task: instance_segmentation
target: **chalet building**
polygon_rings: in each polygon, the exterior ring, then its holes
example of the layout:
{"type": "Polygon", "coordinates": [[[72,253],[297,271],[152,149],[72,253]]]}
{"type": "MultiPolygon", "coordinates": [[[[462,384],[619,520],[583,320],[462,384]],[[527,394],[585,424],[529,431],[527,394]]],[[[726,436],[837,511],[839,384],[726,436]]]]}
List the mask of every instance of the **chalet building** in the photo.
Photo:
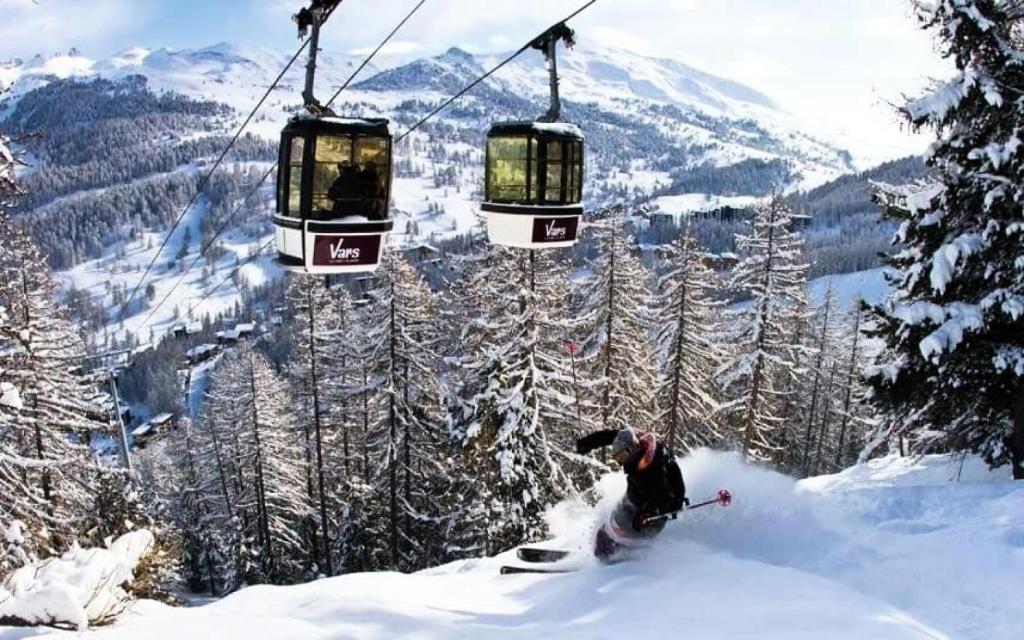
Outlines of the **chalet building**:
{"type": "Polygon", "coordinates": [[[132,447],[142,448],[162,434],[167,433],[176,428],[176,422],[174,414],[170,413],[164,413],[158,415],[134,428],[131,432],[132,447]]]}

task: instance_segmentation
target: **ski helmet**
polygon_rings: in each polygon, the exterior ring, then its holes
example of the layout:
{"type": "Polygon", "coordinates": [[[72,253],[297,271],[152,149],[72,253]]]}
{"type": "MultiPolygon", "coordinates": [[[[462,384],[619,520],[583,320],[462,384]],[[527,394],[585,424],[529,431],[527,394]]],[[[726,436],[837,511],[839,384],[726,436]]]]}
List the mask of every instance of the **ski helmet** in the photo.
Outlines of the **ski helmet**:
{"type": "Polygon", "coordinates": [[[612,444],[612,456],[619,464],[623,464],[640,446],[639,440],[634,430],[629,427],[618,432],[615,437],[612,444]]]}

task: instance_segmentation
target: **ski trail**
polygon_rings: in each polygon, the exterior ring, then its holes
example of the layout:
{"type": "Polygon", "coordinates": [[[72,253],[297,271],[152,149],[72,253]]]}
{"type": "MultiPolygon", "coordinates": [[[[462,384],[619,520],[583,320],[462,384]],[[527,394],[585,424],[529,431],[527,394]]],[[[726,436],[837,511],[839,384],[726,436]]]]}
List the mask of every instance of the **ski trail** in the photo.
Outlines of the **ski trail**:
{"type": "MultiPolygon", "coordinates": [[[[253,586],[207,606],[179,610],[141,601],[117,626],[90,631],[89,640],[179,640],[184,637],[248,640],[259,637],[303,640],[395,638],[610,638],[654,636],[700,638],[879,640],[1015,639],[1024,637],[1018,610],[1024,589],[1018,577],[1024,574],[1024,487],[976,469],[964,474],[969,482],[949,483],[947,458],[928,459],[920,464],[888,458],[842,474],[799,481],[742,462],[735,455],[699,451],[681,461],[691,496],[696,499],[727,486],[735,496],[732,507],[701,509],[670,523],[656,543],[632,561],[605,567],[588,555],[593,523],[626,488],[620,473],[602,479],[597,509],[569,501],[551,510],[550,519],[558,538],[543,544],[548,547],[576,544],[588,551],[571,557],[581,570],[558,575],[499,575],[501,565],[516,563],[515,549],[491,558],[458,562],[410,575],[391,573],[353,574],[290,587],[253,586]]],[[[0,638],[69,638],[63,631],[0,629],[0,638]]]]}

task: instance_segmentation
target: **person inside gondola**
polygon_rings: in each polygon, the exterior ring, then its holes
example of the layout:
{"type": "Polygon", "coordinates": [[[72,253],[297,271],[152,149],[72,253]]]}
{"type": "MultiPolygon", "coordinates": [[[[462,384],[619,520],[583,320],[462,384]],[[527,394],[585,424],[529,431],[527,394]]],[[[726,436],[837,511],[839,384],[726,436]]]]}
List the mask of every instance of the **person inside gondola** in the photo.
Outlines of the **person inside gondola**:
{"type": "Polygon", "coordinates": [[[371,220],[379,220],[383,219],[380,200],[381,196],[380,177],[375,163],[370,160],[359,174],[359,188],[365,209],[365,215],[371,220]]]}
{"type": "Polygon", "coordinates": [[[330,187],[327,195],[333,202],[332,212],[337,215],[345,216],[358,214],[357,208],[360,195],[360,183],[358,170],[347,161],[338,165],[338,177],[330,187]]]}

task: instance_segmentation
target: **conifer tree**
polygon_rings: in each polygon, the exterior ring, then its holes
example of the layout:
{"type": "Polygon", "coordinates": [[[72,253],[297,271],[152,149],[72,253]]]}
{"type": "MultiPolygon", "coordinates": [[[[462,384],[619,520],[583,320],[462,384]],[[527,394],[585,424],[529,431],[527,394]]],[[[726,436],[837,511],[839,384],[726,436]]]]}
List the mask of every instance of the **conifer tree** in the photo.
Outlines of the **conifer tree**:
{"type": "Polygon", "coordinates": [[[1021,134],[1024,118],[1020,89],[1024,84],[1024,68],[1020,63],[1020,17],[1017,3],[994,0],[941,0],[914,5],[923,28],[935,33],[942,55],[956,66],[956,76],[920,99],[912,100],[900,111],[913,128],[934,130],[937,136],[926,161],[938,177],[934,185],[909,189],[882,187],[876,197],[885,217],[900,224],[894,241],[899,250],[885,261],[896,273],[890,280],[895,291],[885,303],[871,309],[869,333],[887,346],[870,376],[872,403],[890,422],[893,435],[910,437],[913,451],[978,451],[994,466],[1010,464],[1015,478],[1024,480],[1024,262],[1020,257],[1024,242],[1021,134]]]}
{"type": "MultiPolygon", "coordinates": [[[[793,453],[799,455],[799,462],[790,466],[800,469],[805,476],[811,475],[811,468],[814,463],[813,453],[817,441],[820,451],[820,439],[815,436],[822,412],[821,408],[830,404],[831,400],[827,383],[830,371],[834,365],[833,338],[837,309],[834,293],[830,282],[821,308],[815,316],[812,325],[813,341],[810,348],[812,356],[809,363],[808,381],[810,385],[807,402],[800,417],[802,421],[799,427],[802,432],[800,439],[794,442],[793,453]]],[[[791,454],[790,459],[796,457],[791,454]]]]}
{"type": "Polygon", "coordinates": [[[583,284],[585,298],[581,320],[586,332],[581,342],[594,400],[599,412],[597,420],[602,429],[619,429],[629,427],[640,430],[648,430],[654,427],[652,409],[657,378],[649,332],[652,328],[649,293],[650,273],[633,254],[635,247],[632,236],[626,228],[625,209],[614,207],[600,223],[593,225],[599,249],[597,257],[590,265],[590,275],[583,284]]]}
{"type": "Polygon", "coordinates": [[[204,478],[197,453],[199,441],[189,418],[184,415],[167,447],[166,459],[169,464],[156,465],[155,477],[161,496],[168,506],[168,511],[181,534],[181,560],[183,577],[190,590],[197,593],[205,590],[212,596],[220,595],[222,587],[218,583],[217,564],[215,560],[215,548],[216,532],[211,525],[210,508],[205,493],[215,490],[207,484],[215,478],[215,473],[207,473],[204,478]]]}
{"type": "Polygon", "coordinates": [[[436,558],[443,543],[437,525],[442,514],[436,498],[444,489],[444,474],[440,463],[447,440],[443,432],[442,391],[438,371],[440,359],[435,350],[438,343],[436,313],[429,289],[408,261],[396,252],[388,252],[377,274],[379,285],[367,294],[370,301],[362,326],[366,334],[362,357],[370,368],[369,388],[377,395],[375,422],[370,428],[373,435],[371,456],[379,456],[381,474],[372,477],[379,496],[385,499],[387,507],[387,544],[390,568],[407,570],[425,567],[429,558],[436,558]]]}
{"type": "Polygon", "coordinates": [[[45,258],[24,230],[0,212],[0,353],[0,383],[8,400],[0,410],[0,420],[7,427],[0,435],[0,511],[23,524],[26,539],[24,550],[42,556],[64,551],[88,525],[93,506],[86,486],[90,478],[95,479],[96,468],[88,447],[93,434],[105,431],[106,425],[97,420],[88,399],[95,390],[76,372],[84,349],[72,324],[65,319],[56,299],[56,285],[49,274],[45,258]]]}
{"type": "Polygon", "coordinates": [[[719,447],[726,440],[718,428],[716,415],[718,404],[713,384],[714,374],[721,365],[724,354],[715,340],[719,331],[717,323],[724,306],[714,298],[717,288],[716,277],[687,227],[682,230],[669,258],[669,270],[661,279],[656,311],[658,352],[663,364],[659,380],[658,399],[659,414],[657,424],[671,447],[678,452],[704,446],[719,447]]]}
{"type": "Polygon", "coordinates": [[[584,382],[579,372],[573,372],[577,337],[583,328],[572,312],[574,290],[570,270],[570,264],[563,252],[544,250],[524,252],[521,265],[528,280],[538,333],[535,354],[536,364],[546,382],[538,388],[541,416],[548,436],[556,446],[556,451],[573,451],[577,433],[590,431],[593,424],[594,407],[583,388],[584,382]]]}
{"type": "Polygon", "coordinates": [[[806,306],[807,267],[802,258],[803,240],[792,228],[792,211],[780,196],[773,196],[771,200],[757,209],[747,234],[738,236],[737,243],[743,255],[733,275],[732,286],[739,292],[749,296],[749,301],[740,309],[729,313],[733,324],[730,342],[731,358],[720,374],[727,399],[723,408],[731,420],[739,450],[745,458],[766,460],[774,458],[779,449],[782,401],[790,391],[797,374],[794,363],[801,346],[795,343],[794,327],[800,324],[799,314],[806,306]]]}
{"type": "Polygon", "coordinates": [[[301,435],[291,418],[289,398],[282,380],[272,370],[264,357],[246,344],[223,357],[213,375],[208,401],[207,428],[218,432],[224,445],[223,452],[231,460],[234,474],[233,516],[239,537],[239,560],[242,579],[248,583],[290,583],[304,577],[306,551],[302,542],[301,529],[313,513],[305,491],[305,470],[300,444],[301,435]]]}
{"type": "Polygon", "coordinates": [[[341,486],[331,472],[344,473],[345,467],[344,450],[337,431],[329,429],[330,398],[327,389],[341,357],[348,348],[342,322],[333,296],[320,277],[296,274],[292,277],[287,294],[292,329],[293,355],[288,373],[300,402],[303,431],[303,447],[306,464],[306,486],[309,498],[317,508],[317,518],[309,523],[307,537],[320,571],[330,575],[335,575],[336,564],[332,554],[332,533],[337,526],[337,511],[331,507],[342,502],[337,492],[341,486]]]}
{"type": "Polygon", "coordinates": [[[466,319],[472,326],[462,338],[466,348],[458,364],[459,388],[452,401],[451,424],[453,436],[465,446],[463,457],[479,491],[474,496],[479,507],[463,515],[481,524],[484,548],[490,553],[545,536],[544,511],[573,487],[550,436],[545,418],[555,414],[543,406],[550,397],[538,392],[548,381],[548,371],[540,362],[542,316],[536,285],[532,291],[530,285],[531,266],[528,252],[490,246],[466,276],[459,290],[475,292],[477,303],[466,319]]]}
{"type": "Polygon", "coordinates": [[[18,191],[15,173],[17,162],[9,147],[9,139],[0,133],[0,212],[5,212],[10,205],[11,199],[18,191]]]}
{"type": "MultiPolygon", "coordinates": [[[[789,383],[781,398],[780,427],[773,436],[773,443],[777,448],[772,460],[775,465],[796,474],[802,469],[800,457],[803,427],[812,405],[817,404],[813,390],[816,379],[814,374],[818,365],[816,343],[818,337],[815,321],[821,314],[811,310],[810,299],[806,296],[798,301],[790,341],[794,348],[789,383]]],[[[831,288],[826,295],[831,298],[831,288]]]]}
{"type": "Polygon", "coordinates": [[[862,302],[858,299],[846,317],[847,329],[840,338],[840,350],[837,355],[842,367],[840,389],[841,398],[838,410],[839,429],[835,452],[834,466],[838,469],[842,469],[858,461],[858,453],[863,446],[870,419],[867,411],[866,390],[861,373],[866,363],[863,330],[863,321],[865,313],[862,302]]]}

